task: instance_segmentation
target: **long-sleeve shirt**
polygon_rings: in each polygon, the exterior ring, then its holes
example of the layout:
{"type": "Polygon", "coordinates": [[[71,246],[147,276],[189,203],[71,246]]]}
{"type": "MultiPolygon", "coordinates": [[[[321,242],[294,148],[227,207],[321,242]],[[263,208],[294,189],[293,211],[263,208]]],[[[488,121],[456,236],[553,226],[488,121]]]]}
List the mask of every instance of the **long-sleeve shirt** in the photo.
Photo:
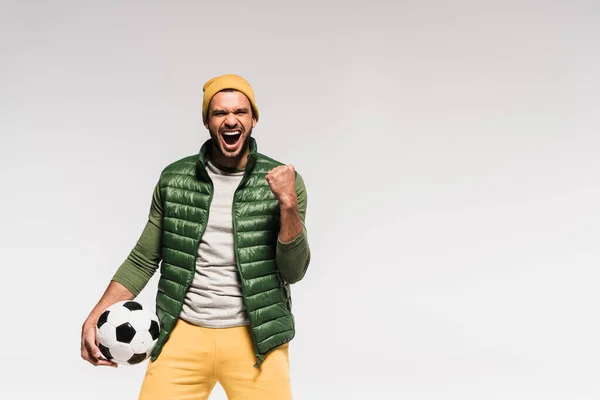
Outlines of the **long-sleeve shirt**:
{"type": "MultiPolygon", "coordinates": [[[[231,209],[234,191],[242,177],[243,171],[225,171],[208,162],[207,170],[213,182],[215,191],[211,205],[207,228],[200,242],[196,262],[196,274],[184,301],[181,317],[192,323],[209,327],[224,327],[248,324],[247,317],[241,296],[241,287],[233,250],[233,234],[231,216],[231,209]]],[[[154,190],[148,221],[137,243],[127,258],[115,273],[112,279],[126,286],[135,296],[140,293],[157,269],[161,259],[163,205],[158,183],[154,190]]],[[[297,173],[295,185],[300,215],[303,227],[302,232],[290,242],[284,243],[278,239],[276,249],[276,261],[283,279],[292,284],[302,278],[310,261],[310,252],[305,224],[307,199],[306,190],[302,177],[297,173]]]]}

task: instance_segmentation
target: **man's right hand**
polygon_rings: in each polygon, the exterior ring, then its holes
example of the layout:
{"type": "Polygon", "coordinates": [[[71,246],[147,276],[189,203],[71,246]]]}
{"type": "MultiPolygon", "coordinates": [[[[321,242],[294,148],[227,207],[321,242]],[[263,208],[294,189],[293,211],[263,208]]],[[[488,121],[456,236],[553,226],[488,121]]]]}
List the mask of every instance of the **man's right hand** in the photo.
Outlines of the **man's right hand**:
{"type": "Polygon", "coordinates": [[[81,357],[95,366],[107,366],[118,367],[117,363],[108,360],[104,358],[98,347],[98,343],[96,331],[96,324],[101,314],[111,305],[119,301],[128,300],[133,300],[135,297],[131,291],[121,284],[115,281],[111,281],[105,291],[102,297],[98,303],[90,313],[82,326],[81,341],[81,357]]]}
{"type": "Polygon", "coordinates": [[[116,363],[105,359],[97,346],[96,324],[96,320],[90,319],[89,318],[84,323],[82,327],[81,342],[81,357],[95,366],[106,366],[119,367],[116,363]]]}

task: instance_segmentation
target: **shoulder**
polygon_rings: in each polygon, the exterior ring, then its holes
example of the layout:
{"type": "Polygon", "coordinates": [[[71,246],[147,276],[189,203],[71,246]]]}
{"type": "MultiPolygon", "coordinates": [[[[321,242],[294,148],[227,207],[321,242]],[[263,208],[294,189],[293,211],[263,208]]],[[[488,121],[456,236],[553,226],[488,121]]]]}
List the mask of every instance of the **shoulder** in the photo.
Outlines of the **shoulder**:
{"type": "MultiPolygon", "coordinates": [[[[264,154],[260,153],[256,153],[257,157],[257,167],[258,165],[271,169],[277,167],[277,166],[288,165],[288,164],[270,157],[264,154]]],[[[296,168],[295,169],[297,174],[299,173],[298,172],[296,168]]]]}
{"type": "Polygon", "coordinates": [[[286,164],[282,162],[261,153],[256,153],[256,158],[257,166],[269,167],[269,169],[271,169],[278,166],[284,165],[286,164]]]}
{"type": "Polygon", "coordinates": [[[195,173],[196,162],[198,157],[197,153],[196,155],[190,155],[172,162],[165,167],[163,169],[160,174],[159,181],[159,186],[168,186],[170,182],[174,179],[180,179],[184,176],[193,176],[195,173]]]}
{"type": "Polygon", "coordinates": [[[181,174],[186,175],[193,174],[198,156],[197,154],[195,155],[190,155],[175,161],[169,164],[162,170],[161,175],[172,174],[181,174]]]}

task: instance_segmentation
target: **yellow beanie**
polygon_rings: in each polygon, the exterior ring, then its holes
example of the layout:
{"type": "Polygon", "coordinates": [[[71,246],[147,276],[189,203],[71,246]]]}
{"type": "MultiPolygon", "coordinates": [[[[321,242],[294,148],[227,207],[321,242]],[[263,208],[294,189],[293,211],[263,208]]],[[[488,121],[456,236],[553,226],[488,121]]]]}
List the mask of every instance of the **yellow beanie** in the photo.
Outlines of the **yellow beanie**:
{"type": "Polygon", "coordinates": [[[248,99],[251,105],[254,117],[258,120],[259,113],[254,98],[254,93],[252,88],[248,82],[242,77],[232,74],[227,74],[213,78],[206,82],[203,88],[203,104],[202,111],[203,121],[207,122],[209,104],[215,94],[225,89],[234,89],[244,94],[248,99]]]}

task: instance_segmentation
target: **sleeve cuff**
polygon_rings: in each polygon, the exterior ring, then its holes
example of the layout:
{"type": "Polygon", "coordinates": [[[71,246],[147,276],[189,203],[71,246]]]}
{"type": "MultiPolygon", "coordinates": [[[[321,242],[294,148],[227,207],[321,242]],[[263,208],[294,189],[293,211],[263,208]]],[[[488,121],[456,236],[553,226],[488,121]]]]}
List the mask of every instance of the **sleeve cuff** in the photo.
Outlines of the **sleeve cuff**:
{"type": "Polygon", "coordinates": [[[289,242],[283,242],[279,239],[278,235],[277,242],[277,247],[280,249],[278,250],[287,251],[295,248],[301,244],[306,240],[306,230],[304,226],[302,230],[294,239],[293,239],[289,242]]]}
{"type": "Polygon", "coordinates": [[[111,280],[121,284],[122,285],[131,292],[134,296],[135,297],[137,297],[141,291],[141,289],[134,284],[134,283],[120,275],[121,274],[115,274],[112,278],[111,280]]]}

